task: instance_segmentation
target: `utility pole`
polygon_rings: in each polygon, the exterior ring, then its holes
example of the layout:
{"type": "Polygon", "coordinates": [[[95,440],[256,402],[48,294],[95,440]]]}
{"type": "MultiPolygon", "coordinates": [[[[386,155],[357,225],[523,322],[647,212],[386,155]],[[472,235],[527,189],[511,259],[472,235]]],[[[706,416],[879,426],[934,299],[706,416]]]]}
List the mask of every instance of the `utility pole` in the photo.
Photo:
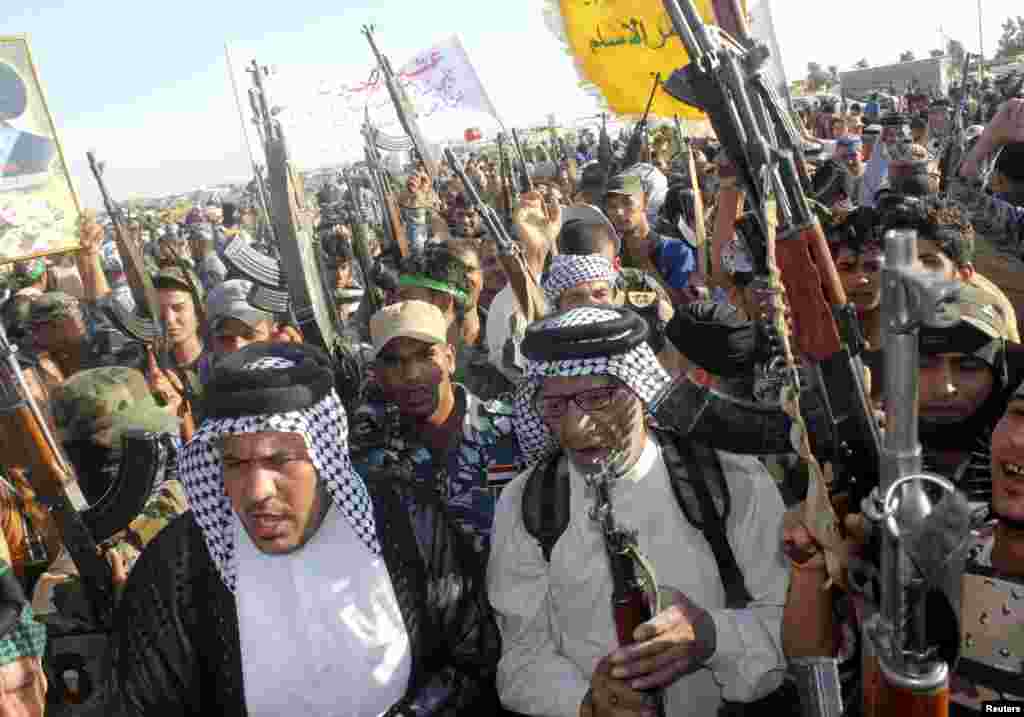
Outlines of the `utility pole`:
{"type": "Polygon", "coordinates": [[[977,0],[978,14],[979,47],[979,84],[984,80],[984,53],[982,23],[982,0],[977,0]]]}

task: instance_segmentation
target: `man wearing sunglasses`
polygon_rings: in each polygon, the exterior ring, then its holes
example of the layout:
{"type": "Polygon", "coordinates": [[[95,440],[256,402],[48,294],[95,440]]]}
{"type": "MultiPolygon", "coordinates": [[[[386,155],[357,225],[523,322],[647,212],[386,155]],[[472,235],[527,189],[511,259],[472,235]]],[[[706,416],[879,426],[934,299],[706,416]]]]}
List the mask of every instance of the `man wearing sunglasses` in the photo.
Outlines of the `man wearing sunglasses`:
{"type": "Polygon", "coordinates": [[[509,484],[498,499],[487,589],[504,639],[496,686],[504,707],[522,714],[567,717],[599,715],[654,715],[648,691],[663,688],[666,715],[716,714],[724,701],[751,702],[772,693],[781,684],[785,667],[778,637],[788,581],[786,566],[776,545],[783,505],[775,485],[757,459],[718,452],[655,430],[646,418],[655,398],[671,382],[646,343],[647,323],[628,309],[588,304],[549,316],[529,326],[522,348],[528,360],[525,380],[517,394],[516,432],[531,468],[509,484]],[[595,494],[590,482],[601,469],[612,470],[609,505],[614,522],[623,530],[636,532],[637,564],[651,566],[662,609],[630,635],[633,645],[620,648],[612,609],[613,577],[603,533],[592,521],[595,494]],[[708,506],[699,512],[677,492],[682,481],[728,495],[726,511],[708,506]],[[565,521],[559,524],[545,517],[560,507],[565,521]]]}

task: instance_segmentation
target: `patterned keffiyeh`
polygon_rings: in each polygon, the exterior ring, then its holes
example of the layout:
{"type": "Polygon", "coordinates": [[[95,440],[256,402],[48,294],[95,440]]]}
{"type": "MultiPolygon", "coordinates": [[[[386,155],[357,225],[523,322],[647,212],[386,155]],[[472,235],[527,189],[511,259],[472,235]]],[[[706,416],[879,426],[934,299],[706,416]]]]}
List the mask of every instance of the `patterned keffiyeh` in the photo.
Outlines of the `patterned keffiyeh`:
{"type": "MultiPolygon", "coordinates": [[[[532,464],[547,458],[558,449],[558,442],[534,407],[534,398],[545,377],[605,375],[614,377],[626,384],[641,400],[645,405],[649,405],[661,389],[671,382],[671,378],[662,367],[645,341],[624,353],[581,359],[569,359],[550,361],[528,361],[525,376],[515,395],[516,417],[515,425],[521,450],[527,463],[532,464]]],[[[591,306],[583,306],[540,320],[531,326],[531,330],[539,331],[591,324],[619,319],[618,311],[591,306]]]]}
{"type": "MultiPolygon", "coordinates": [[[[312,462],[334,503],[369,550],[377,556],[380,552],[371,502],[363,481],[350,465],[347,442],[348,429],[346,414],[334,389],[310,408],[285,412],[207,420],[200,427],[193,438],[185,447],[179,463],[181,477],[189,502],[213,560],[227,588],[234,593],[236,578],[233,510],[224,489],[222,463],[216,443],[222,436],[272,431],[297,433],[303,436],[312,462]]],[[[271,356],[260,358],[244,366],[244,370],[285,369],[295,367],[297,362],[281,357],[271,356]]]]}
{"type": "Polygon", "coordinates": [[[586,255],[560,254],[554,257],[543,284],[543,288],[548,307],[556,310],[559,298],[563,292],[588,281],[607,281],[613,286],[618,274],[610,261],[602,255],[586,255]]]}

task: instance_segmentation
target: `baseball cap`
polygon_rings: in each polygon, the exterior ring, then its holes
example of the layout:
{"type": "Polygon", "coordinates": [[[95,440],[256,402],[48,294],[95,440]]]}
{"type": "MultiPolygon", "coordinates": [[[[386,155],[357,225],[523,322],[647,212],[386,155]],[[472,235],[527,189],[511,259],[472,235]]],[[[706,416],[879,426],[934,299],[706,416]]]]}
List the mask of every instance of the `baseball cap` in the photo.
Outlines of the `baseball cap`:
{"type": "Polygon", "coordinates": [[[153,432],[178,432],[179,420],[169,409],[158,405],[142,373],[136,369],[120,366],[110,366],[81,371],[65,381],[53,391],[51,408],[61,441],[89,440],[112,448],[118,446],[125,429],[136,428],[153,432]]]}
{"type": "Polygon", "coordinates": [[[169,289],[187,291],[191,292],[192,288],[184,269],[176,266],[166,266],[160,268],[153,281],[155,289],[169,289]]]}
{"type": "Polygon", "coordinates": [[[994,296],[979,287],[963,284],[959,288],[959,297],[956,301],[943,307],[943,312],[959,314],[960,321],[952,326],[943,328],[925,326],[921,329],[919,343],[922,354],[960,353],[976,355],[992,364],[994,341],[1009,338],[1009,332],[1007,318],[994,296]]]}
{"type": "Polygon", "coordinates": [[[611,178],[608,182],[606,188],[606,195],[617,194],[631,196],[643,195],[644,191],[641,179],[639,176],[627,174],[620,174],[611,178]]]}
{"type": "Polygon", "coordinates": [[[273,320],[273,315],[252,305],[249,300],[250,294],[253,290],[254,286],[253,282],[242,279],[233,279],[224,282],[217,286],[210,294],[207,301],[207,313],[211,331],[216,332],[225,319],[235,319],[242,322],[250,328],[254,328],[261,322],[273,320]]]}
{"type": "Polygon", "coordinates": [[[582,171],[579,183],[578,188],[582,190],[604,191],[607,178],[605,170],[600,164],[595,162],[586,166],[582,171]]]}
{"type": "Polygon", "coordinates": [[[562,222],[558,239],[558,245],[560,249],[562,236],[577,232],[587,231],[587,227],[596,226],[603,227],[616,244],[616,254],[621,250],[621,240],[607,216],[596,206],[585,204],[579,204],[567,207],[563,207],[561,215],[562,222]]]}
{"type": "Polygon", "coordinates": [[[381,350],[394,338],[407,337],[431,344],[447,344],[447,323],[439,308],[429,303],[417,300],[409,300],[384,307],[372,316],[370,322],[370,331],[374,359],[378,356],[381,350]]]}

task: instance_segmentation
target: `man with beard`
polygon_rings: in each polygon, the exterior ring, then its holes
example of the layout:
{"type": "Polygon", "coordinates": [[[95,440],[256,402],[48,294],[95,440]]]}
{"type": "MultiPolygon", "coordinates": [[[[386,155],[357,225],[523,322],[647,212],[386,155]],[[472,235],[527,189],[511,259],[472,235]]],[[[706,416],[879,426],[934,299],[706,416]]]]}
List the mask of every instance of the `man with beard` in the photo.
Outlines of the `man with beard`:
{"type": "Polygon", "coordinates": [[[683,240],[665,237],[654,232],[650,227],[647,214],[647,198],[638,176],[620,174],[609,181],[607,189],[606,203],[609,218],[623,242],[622,252],[623,266],[640,270],[656,276],[672,297],[674,303],[687,303],[694,298],[689,283],[690,274],[696,270],[696,250],[683,240]]]}
{"type": "Polygon", "coordinates": [[[531,326],[523,348],[529,359],[526,380],[517,395],[517,432],[533,468],[517,477],[502,493],[495,521],[495,546],[488,568],[488,593],[502,629],[503,650],[498,673],[498,690],[504,707],[529,715],[654,715],[647,691],[663,688],[666,715],[715,714],[726,700],[751,702],[779,687],[785,670],[779,642],[779,629],[788,581],[777,538],[783,507],[778,491],[756,458],[735,456],[675,440],[650,428],[645,417],[652,400],[670,381],[644,342],[643,321],[626,309],[586,306],[546,317],[531,326]],[[605,539],[590,517],[594,499],[593,477],[602,468],[613,472],[608,488],[617,526],[634,532],[637,550],[653,568],[664,609],[627,636],[636,643],[620,648],[612,607],[613,579],[605,539]],[[726,603],[719,563],[705,539],[686,518],[672,483],[682,470],[695,482],[713,480],[731,496],[726,527],[732,564],[754,599],[726,603]],[[529,498],[539,477],[556,483],[567,521],[553,545],[527,526],[528,515],[556,509],[546,501],[535,507],[529,498]]]}
{"type": "Polygon", "coordinates": [[[220,360],[208,392],[209,417],[184,450],[179,466],[191,510],[172,522],[145,551],[129,577],[116,617],[114,663],[116,714],[141,715],[171,714],[278,715],[298,711],[308,715],[400,715],[485,714],[494,707],[489,691],[499,642],[472,555],[436,503],[384,478],[367,484],[352,470],[347,451],[347,425],[328,356],[304,344],[253,344],[220,360]],[[416,505],[416,529],[406,510],[416,505]]]}
{"type": "Polygon", "coordinates": [[[992,428],[1005,409],[1009,390],[1024,378],[1024,368],[1020,352],[1008,353],[1006,320],[993,297],[973,287],[965,286],[960,289],[959,308],[962,321],[948,329],[922,328],[920,336],[920,374],[919,407],[920,438],[929,468],[954,480],[972,501],[987,501],[989,493],[988,463],[984,458],[992,428]]]}
{"type": "Polygon", "coordinates": [[[372,317],[370,327],[375,359],[372,367],[382,400],[370,400],[354,414],[352,456],[356,470],[365,476],[380,470],[393,470],[415,484],[439,496],[480,557],[489,551],[496,492],[522,463],[512,424],[513,406],[500,400],[483,402],[451,378],[455,370],[455,351],[448,341],[448,328],[444,316],[433,304],[412,300],[387,306],[372,317]]]}
{"type": "Polygon", "coordinates": [[[130,575],[115,617],[114,684],[120,715],[178,714],[275,715],[298,712],[316,717],[343,713],[356,716],[486,714],[494,709],[490,688],[498,642],[473,556],[437,504],[386,477],[366,483],[352,470],[347,451],[347,418],[334,387],[330,358],[306,344],[254,344],[219,361],[207,395],[208,418],[185,449],[179,465],[191,510],[164,529],[148,547],[130,575]],[[415,507],[415,527],[407,512],[415,507]]]}
{"type": "Polygon", "coordinates": [[[855,203],[859,206],[874,207],[876,202],[876,194],[888,177],[888,165],[898,145],[910,139],[909,118],[905,115],[893,113],[884,117],[881,122],[882,130],[879,141],[874,147],[871,158],[866,167],[859,198],[855,203]]]}

